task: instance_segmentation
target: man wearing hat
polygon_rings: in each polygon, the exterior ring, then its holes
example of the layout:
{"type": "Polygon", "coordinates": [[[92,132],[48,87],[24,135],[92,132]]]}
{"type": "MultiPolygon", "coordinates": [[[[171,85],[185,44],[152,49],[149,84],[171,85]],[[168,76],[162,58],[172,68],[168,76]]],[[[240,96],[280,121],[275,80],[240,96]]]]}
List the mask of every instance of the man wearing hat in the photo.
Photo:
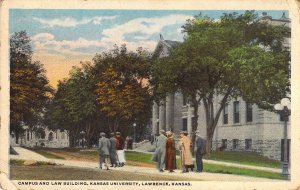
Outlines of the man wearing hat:
{"type": "Polygon", "coordinates": [[[109,152],[111,144],[109,140],[105,137],[105,133],[101,132],[100,134],[99,145],[99,168],[102,169],[102,165],[104,161],[105,165],[105,166],[108,171],[109,169],[109,165],[108,165],[110,153],[109,155],[109,152]]]}
{"type": "Polygon", "coordinates": [[[192,171],[194,167],[192,159],[191,148],[191,141],[189,137],[188,136],[188,132],[184,131],[181,131],[180,134],[180,139],[177,146],[180,151],[181,162],[182,168],[182,173],[184,173],[188,172],[188,168],[191,168],[192,171]]]}
{"type": "Polygon", "coordinates": [[[200,132],[198,129],[195,133],[196,133],[195,147],[194,152],[195,150],[196,164],[197,168],[196,172],[202,172],[203,170],[203,163],[202,158],[206,151],[205,152],[206,148],[206,143],[205,139],[201,137],[200,132]]]}
{"type": "Polygon", "coordinates": [[[118,162],[117,158],[117,154],[116,149],[117,139],[115,138],[115,134],[113,133],[111,133],[111,136],[109,140],[110,140],[111,147],[110,148],[110,159],[111,167],[114,167],[112,166],[116,167],[118,162]]]}
{"type": "Polygon", "coordinates": [[[164,172],[165,165],[166,153],[166,144],[167,138],[164,134],[165,132],[164,130],[160,130],[160,135],[157,137],[156,142],[156,149],[153,156],[152,161],[158,162],[157,163],[157,168],[160,172],[164,172]]]}

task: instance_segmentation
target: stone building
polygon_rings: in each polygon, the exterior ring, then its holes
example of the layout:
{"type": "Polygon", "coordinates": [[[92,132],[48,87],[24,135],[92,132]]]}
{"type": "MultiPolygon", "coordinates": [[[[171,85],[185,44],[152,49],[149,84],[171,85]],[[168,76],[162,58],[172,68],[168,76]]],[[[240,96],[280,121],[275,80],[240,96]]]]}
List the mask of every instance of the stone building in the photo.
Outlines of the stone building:
{"type": "Polygon", "coordinates": [[[37,147],[43,147],[56,148],[60,148],[69,147],[69,138],[68,131],[66,130],[51,130],[46,127],[44,128],[40,127],[37,131],[33,131],[28,128],[28,127],[24,126],[24,133],[19,137],[18,141],[17,141],[14,133],[12,131],[10,138],[10,142],[12,146],[16,146],[37,147]]]}
{"type": "MultiPolygon", "coordinates": [[[[280,160],[283,141],[283,122],[278,114],[261,109],[256,105],[245,102],[241,97],[239,97],[228,102],[223,110],[214,133],[212,148],[214,150],[221,148],[226,151],[250,151],[255,152],[273,159],[280,160]]],[[[177,134],[182,130],[186,130],[191,136],[192,130],[193,108],[190,106],[181,93],[176,93],[167,95],[166,99],[161,101],[158,106],[158,104],[154,102],[152,112],[152,128],[153,134],[157,134],[160,129],[170,130],[177,134]]],[[[161,36],[154,52],[154,56],[163,57],[168,56],[170,49],[175,47],[180,42],[165,40],[161,36]]],[[[285,25],[290,27],[290,20],[283,14],[280,19],[274,19],[265,13],[259,18],[263,22],[267,22],[273,25],[285,25]]],[[[204,108],[200,104],[198,112],[198,128],[205,137],[206,135],[206,122],[204,108]]],[[[285,46],[290,47],[290,36],[288,36],[285,41],[285,46]]],[[[290,138],[290,123],[288,123],[288,138],[290,138]]],[[[222,98],[216,96],[214,101],[217,102],[222,98]]],[[[219,105],[216,102],[214,110],[218,109],[219,105]]]]}

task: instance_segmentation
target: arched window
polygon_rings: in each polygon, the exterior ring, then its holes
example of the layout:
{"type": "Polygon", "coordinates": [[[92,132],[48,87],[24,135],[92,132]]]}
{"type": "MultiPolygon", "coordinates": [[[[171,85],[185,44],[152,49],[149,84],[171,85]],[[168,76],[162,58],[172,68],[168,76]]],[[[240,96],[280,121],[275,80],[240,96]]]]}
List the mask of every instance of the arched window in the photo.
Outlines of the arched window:
{"type": "Polygon", "coordinates": [[[48,136],[48,140],[51,141],[52,141],[54,137],[53,136],[53,132],[50,132],[48,136]]]}
{"type": "Polygon", "coordinates": [[[65,133],[63,131],[61,134],[61,139],[65,139],[65,133]]]}

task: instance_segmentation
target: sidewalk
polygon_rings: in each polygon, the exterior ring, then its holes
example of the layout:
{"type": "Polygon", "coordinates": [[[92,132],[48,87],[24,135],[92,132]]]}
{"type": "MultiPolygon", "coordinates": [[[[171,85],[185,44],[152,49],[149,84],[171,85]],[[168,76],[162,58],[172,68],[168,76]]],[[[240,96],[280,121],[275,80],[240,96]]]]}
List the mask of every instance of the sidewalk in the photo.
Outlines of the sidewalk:
{"type": "MultiPolygon", "coordinates": [[[[205,163],[221,165],[228,166],[237,167],[247,169],[251,169],[264,171],[277,173],[281,173],[281,169],[265,167],[257,166],[248,165],[235,163],[229,162],[219,161],[203,159],[204,164],[205,163]]],[[[136,149],[132,149],[134,150],[128,150],[126,151],[142,152],[140,153],[152,154],[152,152],[150,152],[142,150],[136,149]]],[[[175,156],[178,158],[179,158],[179,156],[175,156]]],[[[195,158],[192,159],[195,160],[195,158]]]]}
{"type": "MultiPolygon", "coordinates": [[[[281,180],[276,180],[263,178],[259,178],[246,176],[235,175],[229,174],[209,173],[205,172],[201,173],[197,173],[191,172],[187,173],[183,173],[179,170],[177,170],[173,173],[166,172],[160,173],[154,168],[141,167],[133,166],[129,166],[125,165],[124,167],[112,168],[110,170],[116,170],[123,171],[132,172],[140,174],[155,174],[169,176],[177,176],[181,178],[193,179],[201,181],[238,181],[253,181],[257,182],[268,181],[279,181],[281,180]]],[[[11,159],[33,160],[36,161],[44,161],[53,162],[57,164],[62,165],[74,167],[89,168],[98,168],[98,163],[91,162],[75,161],[55,159],[49,159],[42,156],[32,151],[19,147],[15,147],[15,149],[20,155],[11,155],[11,159]]]]}

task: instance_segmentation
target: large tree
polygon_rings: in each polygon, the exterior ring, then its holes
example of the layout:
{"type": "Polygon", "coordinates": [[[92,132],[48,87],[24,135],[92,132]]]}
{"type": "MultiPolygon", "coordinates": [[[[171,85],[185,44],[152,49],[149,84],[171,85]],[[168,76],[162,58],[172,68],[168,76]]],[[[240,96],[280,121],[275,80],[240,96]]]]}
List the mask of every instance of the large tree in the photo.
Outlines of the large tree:
{"type": "Polygon", "coordinates": [[[21,131],[22,133],[22,127],[24,124],[30,127],[34,127],[42,124],[43,112],[45,105],[49,99],[53,90],[50,86],[47,78],[45,75],[45,71],[42,64],[38,61],[33,61],[32,56],[33,52],[30,43],[30,39],[25,31],[21,31],[13,34],[10,38],[10,130],[16,134],[17,140],[21,131]]]}
{"type": "Polygon", "coordinates": [[[213,135],[220,115],[226,103],[232,98],[239,96],[243,97],[248,102],[255,103],[260,107],[266,109],[270,109],[272,104],[276,103],[289,92],[289,50],[283,45],[285,38],[289,32],[289,28],[282,26],[274,26],[259,20],[254,12],[247,11],[243,14],[239,15],[235,13],[229,14],[225,14],[218,20],[214,20],[200,15],[189,21],[182,27],[186,37],[184,42],[172,51],[169,57],[154,60],[152,71],[152,82],[155,94],[159,97],[166,95],[165,93],[179,91],[188,96],[191,104],[194,108],[194,117],[192,125],[193,132],[198,128],[198,108],[201,103],[204,107],[206,119],[207,151],[210,152],[213,135]]]}
{"type": "Polygon", "coordinates": [[[148,82],[149,76],[149,54],[140,48],[135,52],[129,52],[124,44],[123,46],[119,47],[116,46],[112,51],[96,56],[94,60],[97,71],[99,76],[96,90],[97,94],[97,100],[100,105],[100,109],[108,116],[108,123],[110,131],[120,130],[120,124],[125,123],[125,125],[131,124],[136,121],[140,126],[148,122],[151,104],[148,82]]]}

